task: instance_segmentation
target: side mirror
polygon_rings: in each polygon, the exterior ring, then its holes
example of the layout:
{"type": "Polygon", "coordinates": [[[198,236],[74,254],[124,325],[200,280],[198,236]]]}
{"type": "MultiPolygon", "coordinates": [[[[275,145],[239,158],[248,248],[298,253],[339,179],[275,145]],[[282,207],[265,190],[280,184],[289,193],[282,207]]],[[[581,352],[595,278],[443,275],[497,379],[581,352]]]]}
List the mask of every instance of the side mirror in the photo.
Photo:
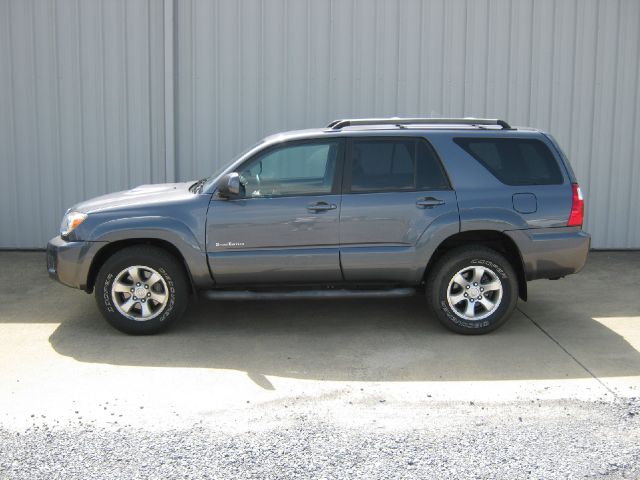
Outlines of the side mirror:
{"type": "Polygon", "coordinates": [[[218,194],[223,197],[235,196],[240,194],[240,181],[239,174],[235,172],[226,174],[222,177],[219,183],[218,190],[218,194]]]}

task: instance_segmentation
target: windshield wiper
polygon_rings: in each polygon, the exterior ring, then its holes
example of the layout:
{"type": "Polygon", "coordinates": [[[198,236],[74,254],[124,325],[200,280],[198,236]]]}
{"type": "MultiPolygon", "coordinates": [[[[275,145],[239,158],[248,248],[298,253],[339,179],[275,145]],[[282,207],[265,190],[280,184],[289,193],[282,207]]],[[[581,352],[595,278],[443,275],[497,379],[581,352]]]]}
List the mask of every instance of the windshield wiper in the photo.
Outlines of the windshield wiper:
{"type": "Polygon", "coordinates": [[[202,187],[207,180],[207,177],[204,178],[199,180],[189,187],[189,190],[193,193],[201,193],[202,189],[202,187]]]}

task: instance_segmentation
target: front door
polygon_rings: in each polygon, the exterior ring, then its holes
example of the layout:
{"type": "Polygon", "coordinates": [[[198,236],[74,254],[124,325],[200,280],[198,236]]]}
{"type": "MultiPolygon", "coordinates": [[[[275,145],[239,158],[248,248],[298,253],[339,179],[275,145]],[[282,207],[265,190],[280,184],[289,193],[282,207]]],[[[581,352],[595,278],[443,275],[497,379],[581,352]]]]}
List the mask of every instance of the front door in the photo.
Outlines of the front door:
{"type": "Polygon", "coordinates": [[[343,141],[335,139],[288,142],[264,149],[238,167],[241,183],[241,194],[236,198],[223,199],[213,195],[207,218],[207,250],[209,264],[215,281],[219,284],[232,284],[313,283],[338,281],[342,279],[339,257],[340,176],[343,154],[343,141]]]}
{"type": "Polygon", "coordinates": [[[353,138],[348,142],[340,225],[342,270],[345,279],[351,281],[391,281],[408,282],[413,281],[426,264],[427,259],[420,258],[416,248],[419,239],[433,222],[440,218],[458,222],[458,207],[455,193],[452,189],[440,162],[430,144],[423,138],[402,137],[398,136],[382,138],[366,136],[353,138]]]}

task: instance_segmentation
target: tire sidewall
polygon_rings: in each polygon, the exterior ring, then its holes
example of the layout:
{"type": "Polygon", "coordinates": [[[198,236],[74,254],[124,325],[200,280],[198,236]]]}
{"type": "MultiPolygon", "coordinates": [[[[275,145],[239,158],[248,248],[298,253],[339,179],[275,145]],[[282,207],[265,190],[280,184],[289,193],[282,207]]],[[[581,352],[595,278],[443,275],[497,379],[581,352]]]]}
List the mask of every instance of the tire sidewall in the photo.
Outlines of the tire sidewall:
{"type": "Polygon", "coordinates": [[[103,315],[110,324],[122,332],[135,334],[149,334],[158,332],[164,329],[183,312],[187,301],[185,289],[176,266],[162,258],[158,260],[148,254],[144,255],[132,255],[116,256],[108,260],[99,272],[95,285],[97,303],[103,315]],[[131,319],[121,314],[113,303],[112,292],[112,286],[119,272],[133,265],[140,265],[152,268],[160,274],[166,283],[169,296],[169,300],[159,315],[149,320],[139,321],[131,319]]]}
{"type": "Polygon", "coordinates": [[[432,301],[436,307],[434,309],[440,321],[449,328],[459,333],[477,334],[484,333],[494,330],[505,322],[514,308],[518,298],[517,281],[514,270],[508,263],[497,256],[490,253],[482,253],[467,255],[458,257],[442,264],[440,270],[436,275],[432,301]],[[483,266],[492,270],[501,281],[503,290],[500,305],[492,314],[485,318],[475,321],[462,318],[455,313],[448,303],[447,294],[450,281],[457,272],[467,267],[483,266]]]}

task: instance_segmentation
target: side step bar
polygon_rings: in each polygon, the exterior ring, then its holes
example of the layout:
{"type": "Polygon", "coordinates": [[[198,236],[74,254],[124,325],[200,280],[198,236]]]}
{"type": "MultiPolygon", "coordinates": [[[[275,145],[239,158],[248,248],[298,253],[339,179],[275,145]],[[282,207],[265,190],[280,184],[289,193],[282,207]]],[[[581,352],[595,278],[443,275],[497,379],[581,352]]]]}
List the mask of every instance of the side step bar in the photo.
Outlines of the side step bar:
{"type": "Polygon", "coordinates": [[[417,291],[413,288],[394,288],[396,289],[362,290],[332,289],[288,291],[262,291],[240,290],[213,290],[201,291],[199,295],[212,300],[264,300],[309,299],[342,298],[391,298],[406,297],[414,295],[417,291]]]}

